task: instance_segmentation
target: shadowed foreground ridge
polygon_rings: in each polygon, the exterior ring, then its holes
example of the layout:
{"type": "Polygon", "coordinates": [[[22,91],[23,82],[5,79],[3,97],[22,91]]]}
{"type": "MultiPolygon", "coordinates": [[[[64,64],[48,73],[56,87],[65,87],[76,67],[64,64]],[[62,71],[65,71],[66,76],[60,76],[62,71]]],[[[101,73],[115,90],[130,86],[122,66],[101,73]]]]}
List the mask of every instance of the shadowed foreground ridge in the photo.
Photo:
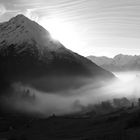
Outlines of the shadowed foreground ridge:
{"type": "Polygon", "coordinates": [[[18,140],[22,140],[22,139],[26,140],[30,139],[39,140],[59,140],[57,139],[66,140],[98,140],[96,139],[103,140],[139,140],[140,136],[140,119],[139,121],[140,113],[140,107],[138,106],[127,106],[129,107],[113,108],[111,109],[103,107],[107,112],[102,114],[99,113],[99,109],[95,113],[93,109],[91,112],[67,115],[61,116],[57,116],[53,115],[47,118],[38,119],[33,117],[24,117],[21,115],[14,115],[8,116],[8,114],[5,115],[7,116],[1,116],[0,123],[0,137],[1,139],[12,140],[10,139],[18,140]]]}

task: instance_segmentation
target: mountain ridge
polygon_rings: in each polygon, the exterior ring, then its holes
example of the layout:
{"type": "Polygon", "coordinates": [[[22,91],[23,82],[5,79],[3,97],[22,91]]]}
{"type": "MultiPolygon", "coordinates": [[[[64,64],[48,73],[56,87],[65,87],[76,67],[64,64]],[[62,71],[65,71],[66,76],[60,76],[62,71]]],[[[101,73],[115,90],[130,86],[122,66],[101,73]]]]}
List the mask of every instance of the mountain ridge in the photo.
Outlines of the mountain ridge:
{"type": "Polygon", "coordinates": [[[77,54],[66,48],[58,41],[52,39],[50,33],[38,24],[22,15],[18,15],[7,22],[0,24],[0,62],[1,66],[0,73],[0,80],[2,86],[4,82],[5,83],[22,82],[30,85],[40,89],[44,89],[48,91],[57,91],[62,88],[72,87],[79,86],[87,82],[85,79],[84,83],[81,79],[87,78],[94,79],[102,79],[102,80],[114,78],[115,76],[111,73],[99,67],[86,58],[77,54]]]}
{"type": "Polygon", "coordinates": [[[112,58],[101,56],[103,57],[92,56],[88,56],[87,58],[98,65],[107,70],[112,71],[124,71],[135,70],[133,71],[138,70],[140,70],[140,55],[127,55],[119,54],[117,55],[112,58]]]}

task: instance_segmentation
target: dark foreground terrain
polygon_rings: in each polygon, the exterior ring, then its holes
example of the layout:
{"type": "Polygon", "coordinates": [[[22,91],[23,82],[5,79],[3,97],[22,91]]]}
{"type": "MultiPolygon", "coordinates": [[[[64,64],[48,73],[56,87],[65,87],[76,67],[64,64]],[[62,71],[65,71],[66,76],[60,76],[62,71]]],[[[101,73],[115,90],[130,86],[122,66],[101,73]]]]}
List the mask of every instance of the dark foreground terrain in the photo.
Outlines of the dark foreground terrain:
{"type": "Polygon", "coordinates": [[[79,117],[78,115],[64,116],[58,116],[60,117],[54,116],[54,115],[48,118],[44,119],[39,119],[30,117],[24,117],[21,115],[6,115],[0,118],[0,140],[139,140],[140,138],[140,108],[138,107],[134,107],[136,108],[119,109],[111,113],[103,115],[97,116],[86,115],[82,115],[79,117]]]}

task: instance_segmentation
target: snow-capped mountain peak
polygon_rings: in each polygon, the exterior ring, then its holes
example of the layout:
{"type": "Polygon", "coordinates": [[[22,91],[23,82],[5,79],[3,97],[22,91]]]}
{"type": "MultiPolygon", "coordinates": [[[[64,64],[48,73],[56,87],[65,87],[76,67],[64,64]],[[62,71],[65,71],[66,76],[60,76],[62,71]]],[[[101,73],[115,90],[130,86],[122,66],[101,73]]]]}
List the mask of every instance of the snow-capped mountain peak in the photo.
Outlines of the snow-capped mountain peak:
{"type": "Polygon", "coordinates": [[[46,48],[54,51],[58,49],[59,48],[63,47],[63,45],[57,41],[53,40],[50,35],[48,31],[46,30],[41,26],[35,22],[29,19],[23,15],[17,15],[17,16],[11,19],[7,22],[1,23],[0,26],[0,50],[2,49],[6,49],[8,45],[9,46],[14,45],[18,51],[19,53],[23,51],[28,47],[30,46],[38,48],[38,49],[41,53],[46,48]],[[22,46],[20,45],[25,46],[19,49],[17,46],[22,46]]]}
{"type": "Polygon", "coordinates": [[[60,90],[75,88],[85,85],[93,80],[97,85],[103,85],[103,81],[110,80],[115,77],[113,74],[101,68],[84,57],[77,54],[71,51],[66,48],[58,41],[53,40],[50,35],[45,29],[35,22],[30,20],[22,15],[18,15],[7,22],[0,24],[0,87],[0,91],[2,91],[9,87],[13,83],[18,82],[22,82],[26,85],[30,85],[36,89],[47,92],[57,92],[60,90]]]}

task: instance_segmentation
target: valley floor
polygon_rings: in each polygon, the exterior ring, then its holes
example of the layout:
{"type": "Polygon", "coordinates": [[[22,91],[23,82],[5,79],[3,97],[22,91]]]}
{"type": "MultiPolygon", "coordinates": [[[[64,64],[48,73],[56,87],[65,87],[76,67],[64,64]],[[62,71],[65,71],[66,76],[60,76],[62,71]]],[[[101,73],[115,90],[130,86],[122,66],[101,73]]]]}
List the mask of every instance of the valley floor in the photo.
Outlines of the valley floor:
{"type": "Polygon", "coordinates": [[[135,108],[120,109],[114,112],[105,115],[95,116],[97,117],[85,116],[77,116],[73,115],[69,116],[52,116],[46,119],[26,118],[21,117],[23,116],[0,117],[0,140],[139,140],[140,138],[140,108],[137,107],[135,108]]]}

